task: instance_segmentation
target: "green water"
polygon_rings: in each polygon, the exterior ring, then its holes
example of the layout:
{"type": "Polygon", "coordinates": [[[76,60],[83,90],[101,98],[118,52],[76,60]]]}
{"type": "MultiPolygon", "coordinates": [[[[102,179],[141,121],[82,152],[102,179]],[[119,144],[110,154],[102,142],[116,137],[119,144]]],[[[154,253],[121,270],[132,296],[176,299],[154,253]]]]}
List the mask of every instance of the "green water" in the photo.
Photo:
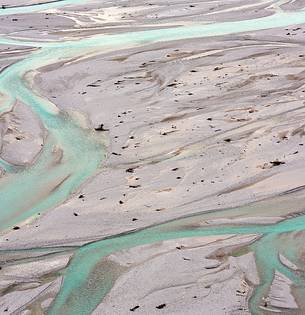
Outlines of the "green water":
{"type": "MultiPolygon", "coordinates": [[[[30,69],[38,68],[51,62],[56,62],[61,58],[61,54],[49,49],[33,54],[23,61],[10,66],[0,77],[1,93],[11,96],[10,103],[5,105],[1,110],[6,111],[12,106],[15,100],[19,100],[30,107],[39,117],[48,133],[43,149],[34,165],[19,171],[9,173],[0,182],[0,198],[1,202],[0,223],[0,228],[4,229],[56,205],[62,202],[86,180],[96,172],[105,154],[101,135],[86,127],[82,127],[80,123],[64,112],[59,111],[51,102],[37,95],[29,89],[23,79],[24,74],[30,69]],[[57,161],[60,156],[60,162],[57,161]]],[[[2,166],[8,171],[13,167],[7,164],[2,166]]]]}
{"type": "MultiPolygon", "coordinates": [[[[84,246],[76,252],[70,265],[65,274],[65,280],[61,291],[48,314],[90,314],[100,302],[111,286],[113,279],[106,276],[91,290],[88,283],[96,281],[96,277],[91,275],[96,273],[96,267],[102,258],[110,254],[119,250],[128,249],[136,246],[180,238],[184,238],[217,235],[244,234],[254,234],[263,235],[260,239],[250,246],[249,250],[255,251],[256,256],[256,260],[261,280],[261,284],[256,289],[250,302],[250,307],[252,314],[262,314],[258,306],[263,296],[267,296],[267,290],[272,282],[274,270],[278,270],[294,282],[304,293],[305,285],[305,280],[299,277],[279,262],[279,251],[295,262],[295,256],[288,255],[281,246],[278,238],[281,233],[303,231],[305,224],[305,217],[299,217],[287,220],[277,224],[263,225],[230,226],[208,227],[194,227],[197,223],[202,221],[207,216],[203,214],[186,219],[176,220],[172,222],[149,228],[123,236],[114,237],[110,239],[103,240],[84,246]]],[[[230,211],[235,210],[228,210],[228,215],[230,211]]]]}
{"type": "MultiPolygon", "coordinates": [[[[50,101],[36,94],[27,85],[23,77],[28,71],[76,57],[97,54],[164,41],[197,38],[204,40],[205,37],[225,35],[305,23],[305,11],[279,12],[270,16],[251,20],[179,27],[167,29],[125,33],[116,35],[96,35],[86,39],[62,42],[38,42],[34,40],[19,40],[11,38],[0,38],[0,43],[38,47],[37,51],[31,54],[25,59],[12,65],[2,72],[0,79],[0,92],[7,96],[8,102],[1,104],[1,111],[5,112],[11,108],[17,99],[30,107],[39,117],[48,133],[43,149],[34,165],[18,170],[2,160],[0,164],[7,172],[7,176],[0,180],[0,197],[1,203],[0,226],[2,230],[31,217],[64,201],[85,181],[96,173],[104,157],[104,147],[99,135],[66,113],[58,110],[50,101]],[[58,186],[54,191],[53,186],[58,186]]],[[[304,279],[281,264],[279,260],[279,252],[284,253],[293,261],[297,261],[298,251],[303,242],[297,243],[295,234],[305,230],[305,217],[290,219],[274,225],[250,225],[211,227],[193,227],[204,215],[177,220],[130,234],[96,242],[82,247],[76,252],[64,275],[64,282],[61,290],[48,313],[56,315],[63,314],[84,315],[92,312],[107,293],[115,280],[115,276],[98,270],[98,265],[102,258],[115,251],[166,240],[179,238],[212,235],[235,234],[258,234],[262,237],[248,248],[255,252],[261,283],[255,290],[249,304],[252,314],[262,314],[259,305],[262,297],[266,295],[276,269],[281,272],[294,282],[300,292],[304,294],[304,279]],[[285,240],[289,246],[283,247],[279,239],[285,240]],[[94,286],[90,285],[94,281],[94,286]]],[[[67,0],[47,4],[0,10],[0,14],[28,13],[83,2],[67,0]]]]}
{"type": "Polygon", "coordinates": [[[0,16],[3,15],[23,14],[30,13],[38,12],[44,10],[53,9],[59,7],[84,3],[84,1],[82,0],[59,0],[55,1],[49,1],[49,3],[43,3],[34,5],[30,5],[10,6],[12,7],[7,6],[6,8],[0,8],[0,16]]]}

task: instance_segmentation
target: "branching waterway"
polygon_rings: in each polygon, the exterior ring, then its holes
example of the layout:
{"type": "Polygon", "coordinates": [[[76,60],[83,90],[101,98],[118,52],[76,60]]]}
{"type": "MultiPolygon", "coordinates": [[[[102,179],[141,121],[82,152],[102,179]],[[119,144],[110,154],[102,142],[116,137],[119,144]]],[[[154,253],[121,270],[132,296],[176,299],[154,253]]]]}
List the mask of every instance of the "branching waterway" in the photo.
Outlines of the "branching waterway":
{"type": "MultiPolygon", "coordinates": [[[[93,35],[85,39],[66,41],[52,41],[26,40],[1,37],[0,44],[33,47],[37,48],[28,57],[9,66],[0,73],[0,90],[4,100],[1,104],[2,113],[9,112],[17,101],[27,105],[39,117],[47,134],[42,150],[33,164],[21,169],[2,160],[1,167],[7,172],[0,182],[0,198],[1,202],[0,227],[4,231],[64,202],[87,180],[96,174],[102,166],[105,158],[105,145],[99,133],[93,130],[80,119],[59,109],[49,100],[40,95],[34,90],[32,79],[38,69],[61,62],[99,55],[108,52],[166,41],[217,36],[269,29],[305,23],[305,11],[279,11],[272,15],[256,19],[228,22],[221,22],[204,25],[193,25],[124,33],[113,35],[93,35]]],[[[251,314],[264,314],[264,310],[260,308],[262,298],[267,295],[275,271],[279,271],[292,281],[297,296],[305,297],[305,280],[303,272],[293,271],[280,262],[279,254],[282,254],[297,265],[297,257],[302,244],[300,240],[305,230],[305,216],[301,215],[271,224],[241,224],[231,225],[227,224],[211,226],[202,224],[209,214],[201,214],[175,220],[162,224],[141,229],[127,234],[117,235],[75,248],[73,258],[63,273],[64,280],[61,289],[49,310],[49,314],[57,315],[62,314],[91,314],[112,287],[117,276],[109,272],[97,271],[97,265],[105,257],[115,252],[141,245],[174,239],[216,235],[253,234],[258,238],[244,250],[254,251],[261,284],[256,287],[249,302],[251,314]]],[[[83,2],[68,0],[35,5],[31,5],[1,9],[0,14],[5,15],[34,12],[83,2]]],[[[247,207],[217,211],[228,217],[233,212],[241,216],[247,215],[247,207]]],[[[290,199],[293,203],[293,193],[290,199]]],[[[265,206],[268,212],[268,202],[265,206]]],[[[233,251],[232,255],[239,253],[233,251]]]]}

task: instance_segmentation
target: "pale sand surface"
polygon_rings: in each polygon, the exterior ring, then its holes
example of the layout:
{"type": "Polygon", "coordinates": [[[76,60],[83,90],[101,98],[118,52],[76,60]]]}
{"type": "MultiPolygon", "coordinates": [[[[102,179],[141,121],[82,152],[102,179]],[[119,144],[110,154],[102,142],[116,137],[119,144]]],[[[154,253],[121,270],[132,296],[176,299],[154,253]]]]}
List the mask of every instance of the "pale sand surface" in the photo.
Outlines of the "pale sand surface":
{"type": "MultiPolygon", "coordinates": [[[[301,136],[304,115],[302,87],[299,87],[302,76],[302,57],[298,57],[302,50],[298,43],[289,43],[290,48],[284,47],[280,35],[275,42],[259,44],[260,39],[272,38],[272,30],[250,35],[246,46],[240,46],[242,35],[224,43],[218,38],[201,41],[176,42],[172,44],[158,44],[139,52],[131,50],[119,52],[119,58],[111,54],[63,66],[50,70],[46,69],[37,76],[37,85],[58,107],[68,111],[76,110],[88,116],[94,128],[102,122],[109,131],[108,157],[100,173],[69,201],[41,217],[37,228],[28,227],[24,231],[38,247],[43,244],[43,239],[49,241],[62,239],[65,244],[75,243],[74,239],[93,239],[99,235],[113,234],[195,212],[244,204],[285,192],[303,184],[303,140],[301,136]],[[270,161],[282,161],[287,164],[272,167],[270,161]],[[65,225],[71,226],[71,232],[66,236],[65,225]],[[200,57],[204,48],[206,52],[204,60],[200,57]],[[75,210],[81,215],[76,218],[72,215],[75,210]],[[53,220],[59,221],[56,226],[52,225],[53,220]],[[133,167],[134,173],[125,172],[133,167]],[[269,91],[271,84],[277,85],[269,91]],[[97,86],[90,87],[95,81],[97,86]],[[79,199],[81,193],[85,198],[79,199]],[[221,45],[229,46],[221,49],[221,45]]],[[[12,232],[13,246],[25,246],[22,231],[12,232]]],[[[250,218],[256,214],[249,213],[250,218]]]]}
{"type": "MultiPolygon", "coordinates": [[[[99,44],[109,35],[211,23],[239,21],[271,16],[280,10],[293,12],[304,8],[305,1],[199,1],[193,4],[185,0],[157,1],[100,1],[43,7],[43,1],[32,10],[31,4],[38,1],[12,1],[0,3],[6,7],[0,15],[0,33],[3,43],[0,47],[0,75],[15,64],[38,53],[40,49],[57,43],[63,57],[38,65],[33,61],[23,80],[30,89],[52,103],[67,120],[71,119],[105,145],[106,158],[99,152],[102,163],[96,171],[79,185],[63,200],[20,221],[1,232],[0,314],[47,314],[59,296],[72,259],[88,243],[198,213],[207,213],[192,223],[195,228],[212,228],[273,225],[287,219],[304,215],[305,99],[304,48],[305,34],[303,24],[200,38],[155,42],[138,42],[89,50],[84,46],[73,56],[65,59],[67,41],[75,42],[100,35],[99,44]],[[10,13],[10,6],[30,11],[10,13]],[[94,132],[102,123],[105,130],[94,132]]],[[[304,257],[301,232],[282,234],[283,240],[271,247],[279,247],[277,257],[283,267],[264,270],[258,250],[250,246],[264,234],[259,232],[237,235],[181,238],[118,250],[100,259],[97,269],[109,270],[115,279],[114,284],[96,306],[92,314],[250,314],[249,304],[256,288],[267,283],[257,309],[264,314],[303,314],[302,286],[292,280],[291,271],[303,272],[304,257]]],[[[50,132],[38,113],[20,99],[0,115],[1,189],[17,174],[37,164],[50,138],[50,132]],[[4,167],[10,163],[14,169],[13,176],[4,167]]],[[[44,175],[52,174],[54,166],[69,162],[64,155],[65,149],[60,141],[50,149],[54,157],[37,183],[50,194],[60,190],[65,179],[44,182],[44,175]]],[[[0,102],[5,106],[9,96],[0,91],[0,102]]],[[[27,193],[15,197],[27,200],[27,193]]],[[[67,311],[57,314],[71,314],[67,311]]]]}
{"type": "Polygon", "coordinates": [[[155,306],[166,304],[164,311],[168,314],[201,314],[199,312],[229,314],[241,312],[248,315],[247,301],[251,292],[249,284],[257,284],[259,280],[255,267],[255,262],[252,254],[247,254],[240,257],[225,258],[220,261],[216,259],[206,258],[225,246],[239,245],[253,240],[253,236],[242,236],[244,237],[210,238],[171,241],[160,244],[141,247],[109,256],[110,260],[129,269],[119,278],[111,291],[93,314],[125,314],[135,306],[139,306],[136,313],[143,314],[157,314],[161,311],[155,306]]]}

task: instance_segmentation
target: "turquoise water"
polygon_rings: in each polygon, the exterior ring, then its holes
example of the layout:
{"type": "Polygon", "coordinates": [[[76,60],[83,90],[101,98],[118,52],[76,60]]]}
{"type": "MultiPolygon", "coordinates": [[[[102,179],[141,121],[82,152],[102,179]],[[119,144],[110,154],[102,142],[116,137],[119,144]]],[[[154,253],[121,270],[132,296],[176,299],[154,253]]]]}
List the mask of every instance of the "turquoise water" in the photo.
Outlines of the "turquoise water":
{"type": "MultiPolygon", "coordinates": [[[[82,127],[80,123],[64,112],[59,111],[51,102],[37,95],[29,89],[23,79],[24,74],[30,69],[34,69],[61,58],[61,53],[46,49],[41,52],[33,54],[23,61],[10,66],[0,77],[1,93],[11,96],[11,102],[3,107],[1,111],[7,111],[9,106],[13,105],[14,101],[18,100],[29,106],[39,117],[48,134],[42,151],[34,165],[27,167],[22,170],[8,173],[0,182],[0,197],[1,203],[0,228],[5,229],[64,201],[87,179],[93,175],[99,167],[105,155],[105,151],[100,135],[91,129],[82,127]],[[60,162],[55,162],[60,158],[60,162]]],[[[4,169],[8,171],[13,167],[8,164],[3,164],[4,169]]]]}
{"type": "MultiPolygon", "coordinates": [[[[202,214],[186,219],[176,220],[172,222],[149,228],[123,236],[114,237],[110,239],[103,240],[84,246],[75,254],[69,267],[66,271],[64,283],[61,291],[48,314],[90,314],[104,297],[114,280],[106,276],[102,278],[100,283],[95,283],[95,287],[92,291],[88,283],[97,281],[95,276],[97,265],[103,257],[119,250],[128,249],[136,246],[174,239],[216,235],[247,234],[258,234],[262,237],[252,245],[249,246],[249,250],[254,251],[256,255],[256,260],[261,280],[261,284],[256,289],[250,302],[250,307],[252,314],[263,314],[258,306],[263,296],[266,296],[267,290],[272,282],[274,270],[278,270],[294,282],[304,294],[305,285],[305,281],[279,262],[279,251],[295,262],[298,251],[296,251],[292,257],[287,248],[281,246],[286,237],[279,238],[282,233],[304,231],[305,221],[305,216],[283,221],[277,224],[263,225],[230,226],[206,227],[195,227],[197,223],[203,221],[206,215],[202,214]]],[[[291,244],[296,245],[295,239],[292,239],[291,244]]],[[[235,210],[228,210],[228,215],[230,211],[235,210]]]]}
{"type": "Polygon", "coordinates": [[[49,3],[32,5],[27,5],[13,6],[5,8],[0,8],[0,16],[3,15],[23,14],[30,13],[38,12],[44,10],[52,9],[64,6],[79,4],[80,4],[84,3],[84,0],[59,0],[55,1],[50,1],[49,3]]]}
{"type": "MultiPolygon", "coordinates": [[[[225,35],[293,25],[305,22],[305,11],[277,12],[271,16],[251,20],[188,26],[167,29],[125,33],[116,35],[96,35],[86,39],[62,42],[41,42],[33,40],[20,40],[2,37],[0,43],[37,47],[38,49],[26,58],[3,71],[0,78],[0,92],[7,96],[8,101],[2,104],[1,112],[5,112],[11,108],[17,99],[32,109],[39,117],[48,133],[43,149],[34,165],[18,170],[4,161],[0,161],[0,165],[7,171],[7,176],[0,180],[0,198],[1,202],[0,227],[3,230],[32,217],[63,202],[87,180],[96,173],[102,162],[105,154],[104,147],[99,135],[66,113],[59,110],[49,101],[31,90],[24,79],[26,72],[76,57],[96,54],[170,40],[186,39],[225,35]]],[[[262,237],[247,249],[255,252],[261,283],[256,289],[250,301],[251,314],[262,314],[259,305],[262,297],[266,295],[276,269],[281,272],[294,282],[300,292],[304,294],[304,280],[279,262],[279,252],[284,253],[293,261],[297,261],[302,242],[297,242],[298,236],[294,234],[305,230],[305,217],[289,219],[274,225],[244,225],[240,226],[202,227],[193,227],[205,215],[200,215],[186,219],[182,219],[126,235],[100,241],[84,246],[77,251],[64,274],[64,282],[61,290],[49,312],[55,315],[64,314],[83,315],[91,313],[107,293],[116,279],[112,273],[104,273],[97,268],[102,258],[113,252],[140,245],[179,238],[212,235],[235,234],[258,234],[262,237]],[[286,241],[289,246],[283,247],[279,239],[286,241]]],[[[83,2],[67,0],[46,4],[1,10],[0,14],[28,13],[83,2]]]]}
{"type": "MultiPolygon", "coordinates": [[[[158,242],[172,239],[215,235],[236,234],[257,234],[263,236],[250,247],[256,254],[257,263],[262,282],[251,299],[250,307],[253,314],[260,314],[258,306],[259,302],[270,285],[273,278],[273,272],[276,270],[280,271],[303,289],[305,284],[304,280],[299,279],[295,274],[281,264],[279,260],[279,250],[294,262],[297,252],[292,256],[281,248],[278,238],[281,233],[303,231],[305,224],[305,216],[287,220],[277,224],[271,225],[223,226],[207,228],[194,228],[195,225],[203,221],[206,215],[202,214],[186,219],[176,220],[172,222],[140,231],[124,236],[115,237],[111,239],[104,240],[85,246],[78,251],[74,257],[70,266],[65,275],[65,282],[61,292],[49,314],[90,314],[98,304],[106,292],[97,290],[93,292],[87,290],[89,280],[93,280],[90,274],[98,262],[104,257],[115,251],[131,248],[136,246],[158,242]],[[91,305],[87,304],[89,299],[92,303],[91,305]],[[72,295],[74,298],[71,304],[72,295]]],[[[100,286],[108,283],[109,279],[104,279],[100,286]]]]}

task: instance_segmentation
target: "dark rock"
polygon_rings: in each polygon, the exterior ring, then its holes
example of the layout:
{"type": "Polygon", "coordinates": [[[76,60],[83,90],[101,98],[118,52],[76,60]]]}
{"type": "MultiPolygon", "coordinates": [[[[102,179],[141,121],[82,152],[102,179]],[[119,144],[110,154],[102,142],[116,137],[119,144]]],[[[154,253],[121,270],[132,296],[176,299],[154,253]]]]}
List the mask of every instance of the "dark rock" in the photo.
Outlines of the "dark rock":
{"type": "Polygon", "coordinates": [[[162,309],[167,306],[166,305],[166,304],[161,304],[155,307],[158,309],[162,309]]]}
{"type": "Polygon", "coordinates": [[[283,164],[287,164],[283,161],[276,160],[274,161],[269,162],[273,165],[271,166],[278,166],[283,164]]]}
{"type": "Polygon", "coordinates": [[[129,310],[133,312],[140,307],[139,306],[139,305],[138,305],[134,306],[134,307],[129,310]]]}
{"type": "Polygon", "coordinates": [[[141,187],[141,185],[129,185],[129,188],[137,188],[141,187]]]}
{"type": "Polygon", "coordinates": [[[109,131],[109,129],[104,128],[104,124],[100,124],[100,126],[95,128],[94,127],[95,131],[109,131]]]}

